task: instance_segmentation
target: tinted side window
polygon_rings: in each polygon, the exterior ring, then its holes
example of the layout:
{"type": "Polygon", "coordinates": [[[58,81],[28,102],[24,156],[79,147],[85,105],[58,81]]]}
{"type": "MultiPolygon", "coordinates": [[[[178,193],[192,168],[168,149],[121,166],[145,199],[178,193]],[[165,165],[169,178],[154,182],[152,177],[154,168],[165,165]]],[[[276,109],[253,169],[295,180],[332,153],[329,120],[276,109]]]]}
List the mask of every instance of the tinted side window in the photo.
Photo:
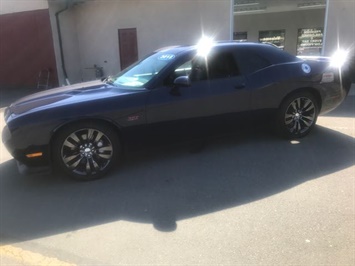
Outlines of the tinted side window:
{"type": "Polygon", "coordinates": [[[240,75],[240,72],[235,60],[234,54],[231,52],[219,52],[211,54],[206,60],[204,57],[196,56],[191,60],[189,60],[176,67],[172,73],[168,76],[164,82],[165,85],[171,85],[176,78],[182,76],[189,76],[191,82],[223,78],[234,77],[240,75]]]}
{"type": "Polygon", "coordinates": [[[175,79],[181,76],[189,76],[191,72],[192,64],[192,60],[188,60],[175,68],[173,72],[164,80],[164,84],[167,85],[172,85],[175,79]]]}
{"type": "Polygon", "coordinates": [[[229,52],[221,52],[215,56],[211,56],[211,57],[208,62],[209,70],[209,78],[212,79],[225,78],[237,76],[240,74],[239,70],[235,61],[233,53],[229,52]]]}
{"type": "Polygon", "coordinates": [[[245,51],[238,51],[236,55],[242,74],[246,75],[250,74],[267,67],[271,65],[271,63],[265,58],[261,56],[253,51],[243,50],[245,51]]]}
{"type": "Polygon", "coordinates": [[[235,60],[233,53],[229,52],[221,52],[212,54],[206,59],[202,57],[197,57],[192,60],[192,66],[190,76],[191,81],[195,81],[211,79],[216,79],[232,77],[240,75],[240,72],[235,60]]]}
{"type": "Polygon", "coordinates": [[[174,73],[175,77],[186,76],[188,76],[190,74],[191,70],[191,60],[188,61],[181,65],[177,67],[174,71],[174,73]]]}

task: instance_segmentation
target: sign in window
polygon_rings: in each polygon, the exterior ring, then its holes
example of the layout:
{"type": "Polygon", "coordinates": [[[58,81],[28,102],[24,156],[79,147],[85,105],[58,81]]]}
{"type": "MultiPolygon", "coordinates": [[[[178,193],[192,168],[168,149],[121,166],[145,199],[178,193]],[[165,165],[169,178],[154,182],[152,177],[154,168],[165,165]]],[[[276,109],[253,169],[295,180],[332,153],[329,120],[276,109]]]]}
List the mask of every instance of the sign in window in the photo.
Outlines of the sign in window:
{"type": "Polygon", "coordinates": [[[264,43],[270,43],[278,47],[278,48],[283,50],[285,46],[285,30],[271,30],[267,31],[259,31],[259,42],[264,43]]]}
{"type": "Polygon", "coordinates": [[[322,54],[323,40],[323,28],[314,28],[310,29],[299,29],[298,32],[297,53],[297,55],[308,56],[318,56],[322,54]]]}
{"type": "Polygon", "coordinates": [[[245,42],[248,40],[247,32],[234,32],[233,35],[233,39],[238,41],[245,42]]]}

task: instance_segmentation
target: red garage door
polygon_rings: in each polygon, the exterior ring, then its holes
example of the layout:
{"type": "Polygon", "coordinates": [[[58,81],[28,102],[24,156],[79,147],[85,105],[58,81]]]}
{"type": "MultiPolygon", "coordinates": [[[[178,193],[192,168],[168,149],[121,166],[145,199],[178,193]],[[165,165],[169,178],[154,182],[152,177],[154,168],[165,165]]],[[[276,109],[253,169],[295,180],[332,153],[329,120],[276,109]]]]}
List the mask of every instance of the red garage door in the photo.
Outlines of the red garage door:
{"type": "Polygon", "coordinates": [[[47,10],[40,10],[0,15],[0,85],[1,89],[15,87],[36,87],[39,73],[41,70],[50,69],[50,78],[49,82],[50,86],[54,86],[58,85],[58,81],[50,21],[49,15],[49,11],[47,10]]]}

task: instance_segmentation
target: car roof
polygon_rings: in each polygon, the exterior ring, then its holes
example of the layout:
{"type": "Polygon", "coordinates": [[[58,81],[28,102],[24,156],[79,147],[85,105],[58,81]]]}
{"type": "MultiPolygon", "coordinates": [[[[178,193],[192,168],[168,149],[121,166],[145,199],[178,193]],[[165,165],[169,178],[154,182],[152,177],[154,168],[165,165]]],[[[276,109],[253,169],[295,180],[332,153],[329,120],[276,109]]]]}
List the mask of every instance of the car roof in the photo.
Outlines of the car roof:
{"type": "MultiPolygon", "coordinates": [[[[276,46],[270,43],[262,43],[250,42],[230,41],[218,41],[213,43],[213,47],[264,47],[268,47],[277,48],[276,46]]],[[[183,45],[169,46],[158,49],[156,52],[162,52],[169,51],[171,52],[176,51],[176,52],[180,51],[184,51],[195,50],[197,47],[196,43],[192,45],[183,45]]]]}
{"type": "MultiPolygon", "coordinates": [[[[216,49],[231,48],[235,47],[237,49],[253,51],[261,56],[266,58],[273,64],[283,63],[288,62],[300,61],[300,59],[295,56],[288,53],[280,49],[274,45],[269,43],[242,42],[238,41],[218,41],[213,43],[212,49],[216,49]]],[[[179,46],[171,46],[159,49],[156,52],[170,53],[176,55],[187,53],[197,50],[197,45],[181,45],[179,46]]]]}

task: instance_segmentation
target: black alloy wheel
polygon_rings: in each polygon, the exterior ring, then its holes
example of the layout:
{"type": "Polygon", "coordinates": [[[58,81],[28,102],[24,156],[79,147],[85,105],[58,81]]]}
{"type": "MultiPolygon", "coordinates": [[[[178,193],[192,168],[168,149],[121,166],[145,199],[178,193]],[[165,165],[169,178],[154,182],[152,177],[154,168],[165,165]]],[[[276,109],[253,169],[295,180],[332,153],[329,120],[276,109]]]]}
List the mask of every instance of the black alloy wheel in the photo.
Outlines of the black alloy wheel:
{"type": "Polygon", "coordinates": [[[111,127],[101,124],[85,123],[74,124],[61,130],[54,141],[53,150],[54,154],[53,154],[55,165],[59,167],[59,169],[67,173],[76,179],[83,180],[91,180],[100,178],[110,170],[115,163],[120,152],[120,146],[116,132],[111,127]]]}
{"type": "Polygon", "coordinates": [[[319,112],[317,102],[315,98],[311,93],[305,92],[301,92],[292,95],[285,100],[281,105],[279,110],[278,117],[279,128],[284,137],[291,138],[301,138],[307,135],[312,129],[315,126],[319,112]]]}

